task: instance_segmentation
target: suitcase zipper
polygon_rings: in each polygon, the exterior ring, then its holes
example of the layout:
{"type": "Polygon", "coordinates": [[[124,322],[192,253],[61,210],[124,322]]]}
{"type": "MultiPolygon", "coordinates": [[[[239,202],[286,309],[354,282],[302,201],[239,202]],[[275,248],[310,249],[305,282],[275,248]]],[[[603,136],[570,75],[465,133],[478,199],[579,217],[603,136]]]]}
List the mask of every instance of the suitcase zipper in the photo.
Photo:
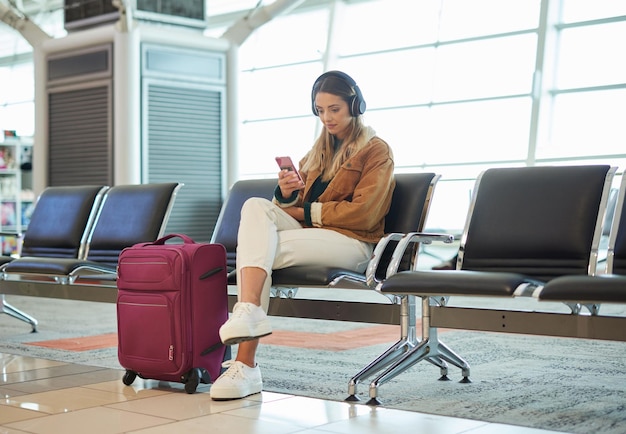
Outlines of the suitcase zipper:
{"type": "Polygon", "coordinates": [[[218,273],[223,270],[223,267],[220,267],[213,269],[203,274],[199,277],[199,280],[203,280],[212,276],[218,273]]]}

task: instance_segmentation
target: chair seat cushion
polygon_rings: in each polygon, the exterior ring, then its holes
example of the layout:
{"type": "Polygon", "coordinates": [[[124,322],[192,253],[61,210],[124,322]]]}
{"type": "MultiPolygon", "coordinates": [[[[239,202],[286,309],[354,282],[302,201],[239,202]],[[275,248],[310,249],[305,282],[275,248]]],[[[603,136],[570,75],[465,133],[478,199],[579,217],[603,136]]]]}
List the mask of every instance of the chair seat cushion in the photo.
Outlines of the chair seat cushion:
{"type": "Polygon", "coordinates": [[[4,266],[3,271],[7,273],[22,274],[36,274],[44,276],[48,275],[57,276],[66,276],[70,274],[75,270],[82,267],[90,267],[91,269],[100,270],[104,273],[108,273],[115,272],[115,267],[99,263],[92,261],[67,258],[53,258],[31,257],[21,257],[10,262],[4,266]]]}
{"type": "MultiPolygon", "coordinates": [[[[311,266],[294,266],[283,269],[272,270],[272,286],[277,287],[302,287],[309,286],[313,287],[320,286],[328,286],[337,279],[345,280],[349,280],[355,284],[352,286],[366,287],[366,278],[364,274],[347,269],[336,267],[332,267],[309,265],[311,266]]],[[[236,269],[229,269],[228,280],[228,285],[236,285],[237,282],[236,269]]]]}
{"type": "Polygon", "coordinates": [[[10,256],[6,256],[2,255],[4,256],[0,256],[0,265],[3,265],[14,260],[14,258],[10,256]]]}
{"type": "Polygon", "coordinates": [[[327,286],[333,282],[337,278],[345,279],[365,283],[365,274],[338,267],[316,266],[312,265],[310,266],[294,266],[283,269],[273,270],[272,277],[272,282],[273,286],[308,286],[327,286]]]}
{"type": "Polygon", "coordinates": [[[547,283],[539,295],[539,299],[545,301],[563,301],[600,303],[605,302],[626,302],[626,276],[611,274],[607,275],[590,276],[586,275],[572,276],[565,276],[554,279],[547,283]]]}
{"type": "Polygon", "coordinates": [[[502,272],[489,272],[462,270],[425,270],[423,271],[406,271],[395,274],[383,282],[380,289],[382,293],[398,294],[431,295],[494,296],[509,297],[513,296],[517,288],[524,284],[541,285],[542,283],[522,274],[502,272]]]}

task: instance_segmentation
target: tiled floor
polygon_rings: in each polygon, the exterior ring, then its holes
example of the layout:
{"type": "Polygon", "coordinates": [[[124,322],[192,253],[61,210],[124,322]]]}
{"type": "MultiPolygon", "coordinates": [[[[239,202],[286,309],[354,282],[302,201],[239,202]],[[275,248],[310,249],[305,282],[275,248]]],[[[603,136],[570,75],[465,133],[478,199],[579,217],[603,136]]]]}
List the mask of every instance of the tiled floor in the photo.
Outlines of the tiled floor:
{"type": "Polygon", "coordinates": [[[233,434],[262,433],[272,434],[291,433],[321,434],[338,433],[382,434],[423,433],[431,434],[446,433],[492,434],[499,433],[516,434],[549,433],[546,431],[376,407],[265,392],[240,400],[218,402],[210,400],[210,385],[201,385],[195,394],[186,394],[180,385],[137,379],[132,386],[124,386],[121,380],[124,371],[70,364],[0,353],[0,434],[36,433],[51,434],[168,433],[220,433],[233,434]]]}

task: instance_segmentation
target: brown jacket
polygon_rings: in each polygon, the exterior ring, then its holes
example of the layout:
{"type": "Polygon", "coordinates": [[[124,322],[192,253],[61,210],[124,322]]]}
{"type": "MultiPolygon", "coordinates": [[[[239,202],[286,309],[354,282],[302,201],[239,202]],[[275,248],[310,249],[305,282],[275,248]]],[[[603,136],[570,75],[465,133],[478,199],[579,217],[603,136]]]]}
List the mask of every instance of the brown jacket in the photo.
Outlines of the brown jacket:
{"type": "MultiPolygon", "coordinates": [[[[389,210],[393,191],[395,186],[393,156],[390,147],[380,138],[373,136],[364,148],[346,160],[317,201],[311,204],[311,217],[314,226],[333,230],[362,241],[376,243],[384,234],[384,219],[389,210]]],[[[279,204],[281,206],[301,206],[308,196],[315,180],[320,176],[319,171],[309,173],[301,172],[305,185],[295,202],[279,204]]],[[[302,168],[304,160],[299,164],[302,168]]]]}

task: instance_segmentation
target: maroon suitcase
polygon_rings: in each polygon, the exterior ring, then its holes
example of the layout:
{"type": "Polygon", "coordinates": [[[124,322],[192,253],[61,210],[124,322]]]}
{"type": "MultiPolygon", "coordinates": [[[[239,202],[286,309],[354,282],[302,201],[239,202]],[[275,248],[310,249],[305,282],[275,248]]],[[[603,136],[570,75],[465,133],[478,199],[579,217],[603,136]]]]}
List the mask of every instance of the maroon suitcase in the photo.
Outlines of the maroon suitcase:
{"type": "Polygon", "coordinates": [[[220,327],[228,318],[226,255],[225,248],[220,244],[195,243],[191,238],[180,234],[171,234],[151,243],[141,243],[124,249],[119,256],[117,287],[118,358],[121,366],[127,370],[122,381],[129,386],[137,377],[184,383],[186,393],[194,393],[199,383],[211,383],[219,376],[227,348],[221,344],[218,332],[220,327]],[[172,244],[165,241],[172,238],[181,238],[183,243],[172,244]]]}

